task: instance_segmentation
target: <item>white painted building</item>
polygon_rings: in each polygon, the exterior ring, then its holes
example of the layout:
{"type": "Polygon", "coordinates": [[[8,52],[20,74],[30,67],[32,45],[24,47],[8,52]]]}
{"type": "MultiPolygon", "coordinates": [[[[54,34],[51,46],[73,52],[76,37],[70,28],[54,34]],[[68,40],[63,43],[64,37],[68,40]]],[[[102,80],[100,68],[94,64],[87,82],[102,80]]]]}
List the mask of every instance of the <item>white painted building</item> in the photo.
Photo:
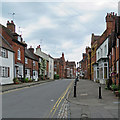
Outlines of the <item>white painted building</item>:
{"type": "Polygon", "coordinates": [[[11,46],[7,41],[8,40],[5,40],[3,36],[0,34],[0,84],[2,85],[6,84],[10,84],[13,83],[14,75],[14,52],[11,46]]]}
{"type": "Polygon", "coordinates": [[[108,37],[98,48],[96,52],[96,59],[97,63],[98,64],[94,65],[94,81],[97,80],[99,80],[101,84],[105,84],[106,80],[109,79],[109,75],[108,71],[109,73],[108,62],[108,55],[107,57],[108,53],[108,37]]]}
{"type": "MultiPolygon", "coordinates": [[[[39,56],[40,56],[39,61],[40,64],[43,59],[45,60],[46,67],[45,74],[49,79],[54,79],[54,59],[49,55],[41,51],[40,44],[36,49],[36,53],[35,54],[39,56]],[[47,68],[47,64],[48,66],[48,71],[47,68]]],[[[41,69],[40,72],[41,74],[41,69]]]]}
{"type": "Polygon", "coordinates": [[[49,74],[48,75],[49,79],[54,79],[54,58],[52,58],[49,54],[49,74]]]}

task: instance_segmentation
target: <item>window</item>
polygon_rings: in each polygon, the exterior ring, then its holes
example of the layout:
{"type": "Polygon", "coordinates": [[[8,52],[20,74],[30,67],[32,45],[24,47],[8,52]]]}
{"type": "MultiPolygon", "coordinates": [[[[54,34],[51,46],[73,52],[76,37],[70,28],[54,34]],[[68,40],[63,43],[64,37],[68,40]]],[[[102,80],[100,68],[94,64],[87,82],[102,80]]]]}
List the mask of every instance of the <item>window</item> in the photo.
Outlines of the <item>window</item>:
{"type": "Polygon", "coordinates": [[[118,74],[119,72],[119,62],[118,60],[116,64],[118,65],[116,65],[117,69],[116,68],[118,74]]]}
{"type": "Polygon", "coordinates": [[[119,39],[117,39],[117,48],[119,45],[119,39]]]}
{"type": "Polygon", "coordinates": [[[28,64],[28,60],[29,59],[25,58],[25,64],[28,64]]]}
{"type": "Polygon", "coordinates": [[[9,77],[9,73],[10,71],[9,67],[6,67],[0,66],[0,77],[9,77]]]}
{"type": "Polygon", "coordinates": [[[20,53],[21,55],[20,49],[18,49],[18,54],[17,59],[20,60],[21,60],[21,58],[20,53]]]}
{"type": "Polygon", "coordinates": [[[81,69],[81,62],[79,65],[81,69]]]}
{"type": "Polygon", "coordinates": [[[25,74],[27,74],[27,68],[25,71],[25,74]]]}
{"type": "Polygon", "coordinates": [[[103,53],[102,49],[101,48],[101,58],[103,53]]]}
{"type": "Polygon", "coordinates": [[[9,52],[5,49],[1,48],[1,56],[5,58],[7,57],[7,52],[9,52]]]}
{"type": "Polygon", "coordinates": [[[33,61],[33,66],[35,66],[35,61],[33,61]]]}
{"type": "Polygon", "coordinates": [[[107,48],[106,44],[104,49],[105,57],[107,54],[107,48]]]}
{"type": "Polygon", "coordinates": [[[98,53],[98,60],[99,58],[99,51],[98,53]]]}

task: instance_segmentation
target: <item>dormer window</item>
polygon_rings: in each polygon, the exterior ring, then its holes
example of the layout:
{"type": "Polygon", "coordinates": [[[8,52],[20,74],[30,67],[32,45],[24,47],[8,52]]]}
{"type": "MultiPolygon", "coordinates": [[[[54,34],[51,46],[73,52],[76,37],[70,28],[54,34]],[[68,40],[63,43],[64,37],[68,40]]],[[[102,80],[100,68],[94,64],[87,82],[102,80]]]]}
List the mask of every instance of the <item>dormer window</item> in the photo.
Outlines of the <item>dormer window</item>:
{"type": "Polygon", "coordinates": [[[18,37],[18,41],[21,41],[21,37],[19,35],[18,37]]]}
{"type": "Polygon", "coordinates": [[[17,58],[19,60],[21,60],[21,53],[20,49],[18,49],[18,53],[17,58]]]}
{"type": "Polygon", "coordinates": [[[33,66],[35,66],[35,61],[33,61],[33,66]]]}

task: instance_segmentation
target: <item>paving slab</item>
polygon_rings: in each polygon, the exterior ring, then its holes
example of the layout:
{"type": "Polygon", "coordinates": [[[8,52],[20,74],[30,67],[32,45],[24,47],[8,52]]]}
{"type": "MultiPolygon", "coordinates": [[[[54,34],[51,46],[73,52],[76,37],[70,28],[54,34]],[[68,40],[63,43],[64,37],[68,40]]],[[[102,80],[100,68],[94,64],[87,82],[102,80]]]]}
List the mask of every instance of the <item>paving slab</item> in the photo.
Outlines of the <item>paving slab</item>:
{"type": "Polygon", "coordinates": [[[72,87],[72,89],[67,100],[70,102],[71,118],[80,118],[84,117],[93,118],[118,118],[119,106],[120,101],[119,100],[114,94],[112,91],[108,90],[105,89],[105,85],[101,85],[102,91],[102,99],[99,99],[98,90],[100,84],[98,83],[92,82],[94,81],[84,79],[80,79],[78,83],[77,84],[77,97],[74,97],[74,91],[72,87]]]}

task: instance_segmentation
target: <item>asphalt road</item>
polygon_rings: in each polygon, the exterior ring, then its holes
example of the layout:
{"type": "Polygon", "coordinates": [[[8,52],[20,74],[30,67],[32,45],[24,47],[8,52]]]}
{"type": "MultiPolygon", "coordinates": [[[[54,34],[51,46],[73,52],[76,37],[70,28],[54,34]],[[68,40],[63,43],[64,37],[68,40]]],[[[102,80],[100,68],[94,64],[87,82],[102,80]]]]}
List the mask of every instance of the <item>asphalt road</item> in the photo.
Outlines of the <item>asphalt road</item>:
{"type": "Polygon", "coordinates": [[[65,97],[69,91],[73,81],[68,79],[66,80],[58,80],[41,84],[36,86],[30,87],[25,88],[9,92],[2,95],[2,118],[56,118],[59,112],[59,110],[61,106],[64,101],[65,97]]]}

